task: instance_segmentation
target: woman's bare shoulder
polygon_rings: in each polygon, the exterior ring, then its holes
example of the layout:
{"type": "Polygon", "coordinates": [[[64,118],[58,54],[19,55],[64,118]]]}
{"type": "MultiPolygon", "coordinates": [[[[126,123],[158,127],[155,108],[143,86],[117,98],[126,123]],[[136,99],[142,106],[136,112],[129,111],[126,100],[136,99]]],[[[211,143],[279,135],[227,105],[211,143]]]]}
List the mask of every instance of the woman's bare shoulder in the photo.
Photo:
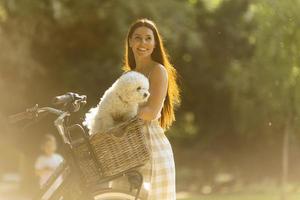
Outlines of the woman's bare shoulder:
{"type": "Polygon", "coordinates": [[[166,79],[168,78],[168,74],[166,69],[162,64],[158,63],[156,63],[153,67],[151,73],[151,78],[154,77],[152,78],[166,79]]]}

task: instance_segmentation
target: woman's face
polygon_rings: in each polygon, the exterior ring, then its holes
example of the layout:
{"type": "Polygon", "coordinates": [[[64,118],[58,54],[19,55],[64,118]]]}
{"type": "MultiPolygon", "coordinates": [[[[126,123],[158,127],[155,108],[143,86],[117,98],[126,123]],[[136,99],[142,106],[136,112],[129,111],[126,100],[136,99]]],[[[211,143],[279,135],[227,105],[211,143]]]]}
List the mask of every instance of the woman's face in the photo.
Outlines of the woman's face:
{"type": "Polygon", "coordinates": [[[133,33],[130,39],[129,40],[129,45],[133,52],[135,57],[146,57],[151,56],[155,46],[155,40],[153,32],[151,29],[144,26],[140,27],[138,27],[133,33]]]}

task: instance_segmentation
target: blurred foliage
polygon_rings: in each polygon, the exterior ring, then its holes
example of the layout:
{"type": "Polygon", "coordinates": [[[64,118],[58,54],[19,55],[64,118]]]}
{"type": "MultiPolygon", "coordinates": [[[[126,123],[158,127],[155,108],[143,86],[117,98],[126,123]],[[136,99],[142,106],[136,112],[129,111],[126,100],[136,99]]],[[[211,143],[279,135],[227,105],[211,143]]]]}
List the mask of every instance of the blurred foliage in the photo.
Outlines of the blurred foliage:
{"type": "MultiPolygon", "coordinates": [[[[295,124],[299,121],[298,113],[299,91],[299,70],[300,60],[299,56],[300,40],[299,26],[300,20],[300,2],[289,0],[282,1],[274,0],[253,1],[247,0],[174,0],[153,1],[89,0],[80,1],[67,0],[0,0],[0,82],[1,100],[0,123],[3,135],[8,134],[6,116],[20,111],[36,103],[47,105],[53,96],[71,91],[87,94],[89,103],[81,115],[90,107],[96,104],[99,98],[103,93],[121,73],[122,58],[124,51],[124,42],[129,25],[138,18],[145,17],[155,20],[162,35],[172,61],[181,75],[182,105],[177,112],[177,121],[167,134],[173,144],[178,167],[197,167],[199,179],[206,180],[208,176],[219,171],[227,171],[245,177],[275,176],[279,173],[280,167],[282,133],[288,117],[293,113],[295,124]],[[261,163],[254,167],[252,163],[261,163]]],[[[295,146],[300,147],[299,142],[295,141],[295,146]]],[[[294,127],[295,133],[300,128],[294,127]]],[[[296,133],[295,140],[300,140],[296,133]]]]}

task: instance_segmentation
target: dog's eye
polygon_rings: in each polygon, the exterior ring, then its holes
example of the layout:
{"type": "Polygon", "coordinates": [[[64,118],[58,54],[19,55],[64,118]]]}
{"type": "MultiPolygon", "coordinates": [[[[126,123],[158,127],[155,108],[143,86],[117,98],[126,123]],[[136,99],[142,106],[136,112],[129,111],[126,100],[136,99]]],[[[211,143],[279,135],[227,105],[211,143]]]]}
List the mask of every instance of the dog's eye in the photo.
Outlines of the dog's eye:
{"type": "Polygon", "coordinates": [[[139,91],[141,88],[142,87],[138,87],[137,90],[139,91]]]}

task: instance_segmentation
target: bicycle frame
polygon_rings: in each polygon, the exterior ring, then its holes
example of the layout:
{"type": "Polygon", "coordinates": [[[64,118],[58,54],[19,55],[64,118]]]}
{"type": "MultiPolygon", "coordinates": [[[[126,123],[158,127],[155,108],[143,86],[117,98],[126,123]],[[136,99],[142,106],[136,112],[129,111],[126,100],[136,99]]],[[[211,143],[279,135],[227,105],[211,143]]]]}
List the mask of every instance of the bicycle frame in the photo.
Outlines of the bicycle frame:
{"type": "MultiPolygon", "coordinates": [[[[142,184],[143,178],[139,172],[133,169],[131,170],[125,171],[115,176],[102,178],[102,179],[97,181],[96,185],[87,185],[81,177],[81,170],[78,165],[76,157],[72,149],[72,139],[70,135],[70,129],[75,125],[81,126],[77,124],[73,124],[71,125],[67,124],[71,115],[72,110],[63,111],[50,107],[43,107],[39,109],[37,105],[32,108],[26,110],[25,112],[11,116],[11,121],[18,121],[24,119],[31,119],[38,116],[38,114],[46,112],[54,114],[58,116],[54,123],[55,126],[63,142],[63,153],[64,161],[55,171],[47,181],[41,188],[37,195],[34,198],[34,200],[61,200],[62,196],[64,200],[94,200],[93,195],[106,190],[110,187],[103,187],[103,183],[107,183],[112,180],[125,175],[128,177],[128,181],[130,185],[130,192],[134,189],[138,189],[135,195],[135,199],[138,199],[142,184]],[[63,180],[58,187],[54,188],[54,191],[51,191],[59,177],[63,177],[63,180]]],[[[89,142],[90,152],[101,174],[101,167],[93,153],[93,152],[89,142]]],[[[79,110],[78,105],[75,105],[77,110],[75,112],[79,110]]],[[[79,101],[74,101],[78,104],[82,103],[79,101]]],[[[65,103],[65,107],[69,106],[65,103]]]]}

